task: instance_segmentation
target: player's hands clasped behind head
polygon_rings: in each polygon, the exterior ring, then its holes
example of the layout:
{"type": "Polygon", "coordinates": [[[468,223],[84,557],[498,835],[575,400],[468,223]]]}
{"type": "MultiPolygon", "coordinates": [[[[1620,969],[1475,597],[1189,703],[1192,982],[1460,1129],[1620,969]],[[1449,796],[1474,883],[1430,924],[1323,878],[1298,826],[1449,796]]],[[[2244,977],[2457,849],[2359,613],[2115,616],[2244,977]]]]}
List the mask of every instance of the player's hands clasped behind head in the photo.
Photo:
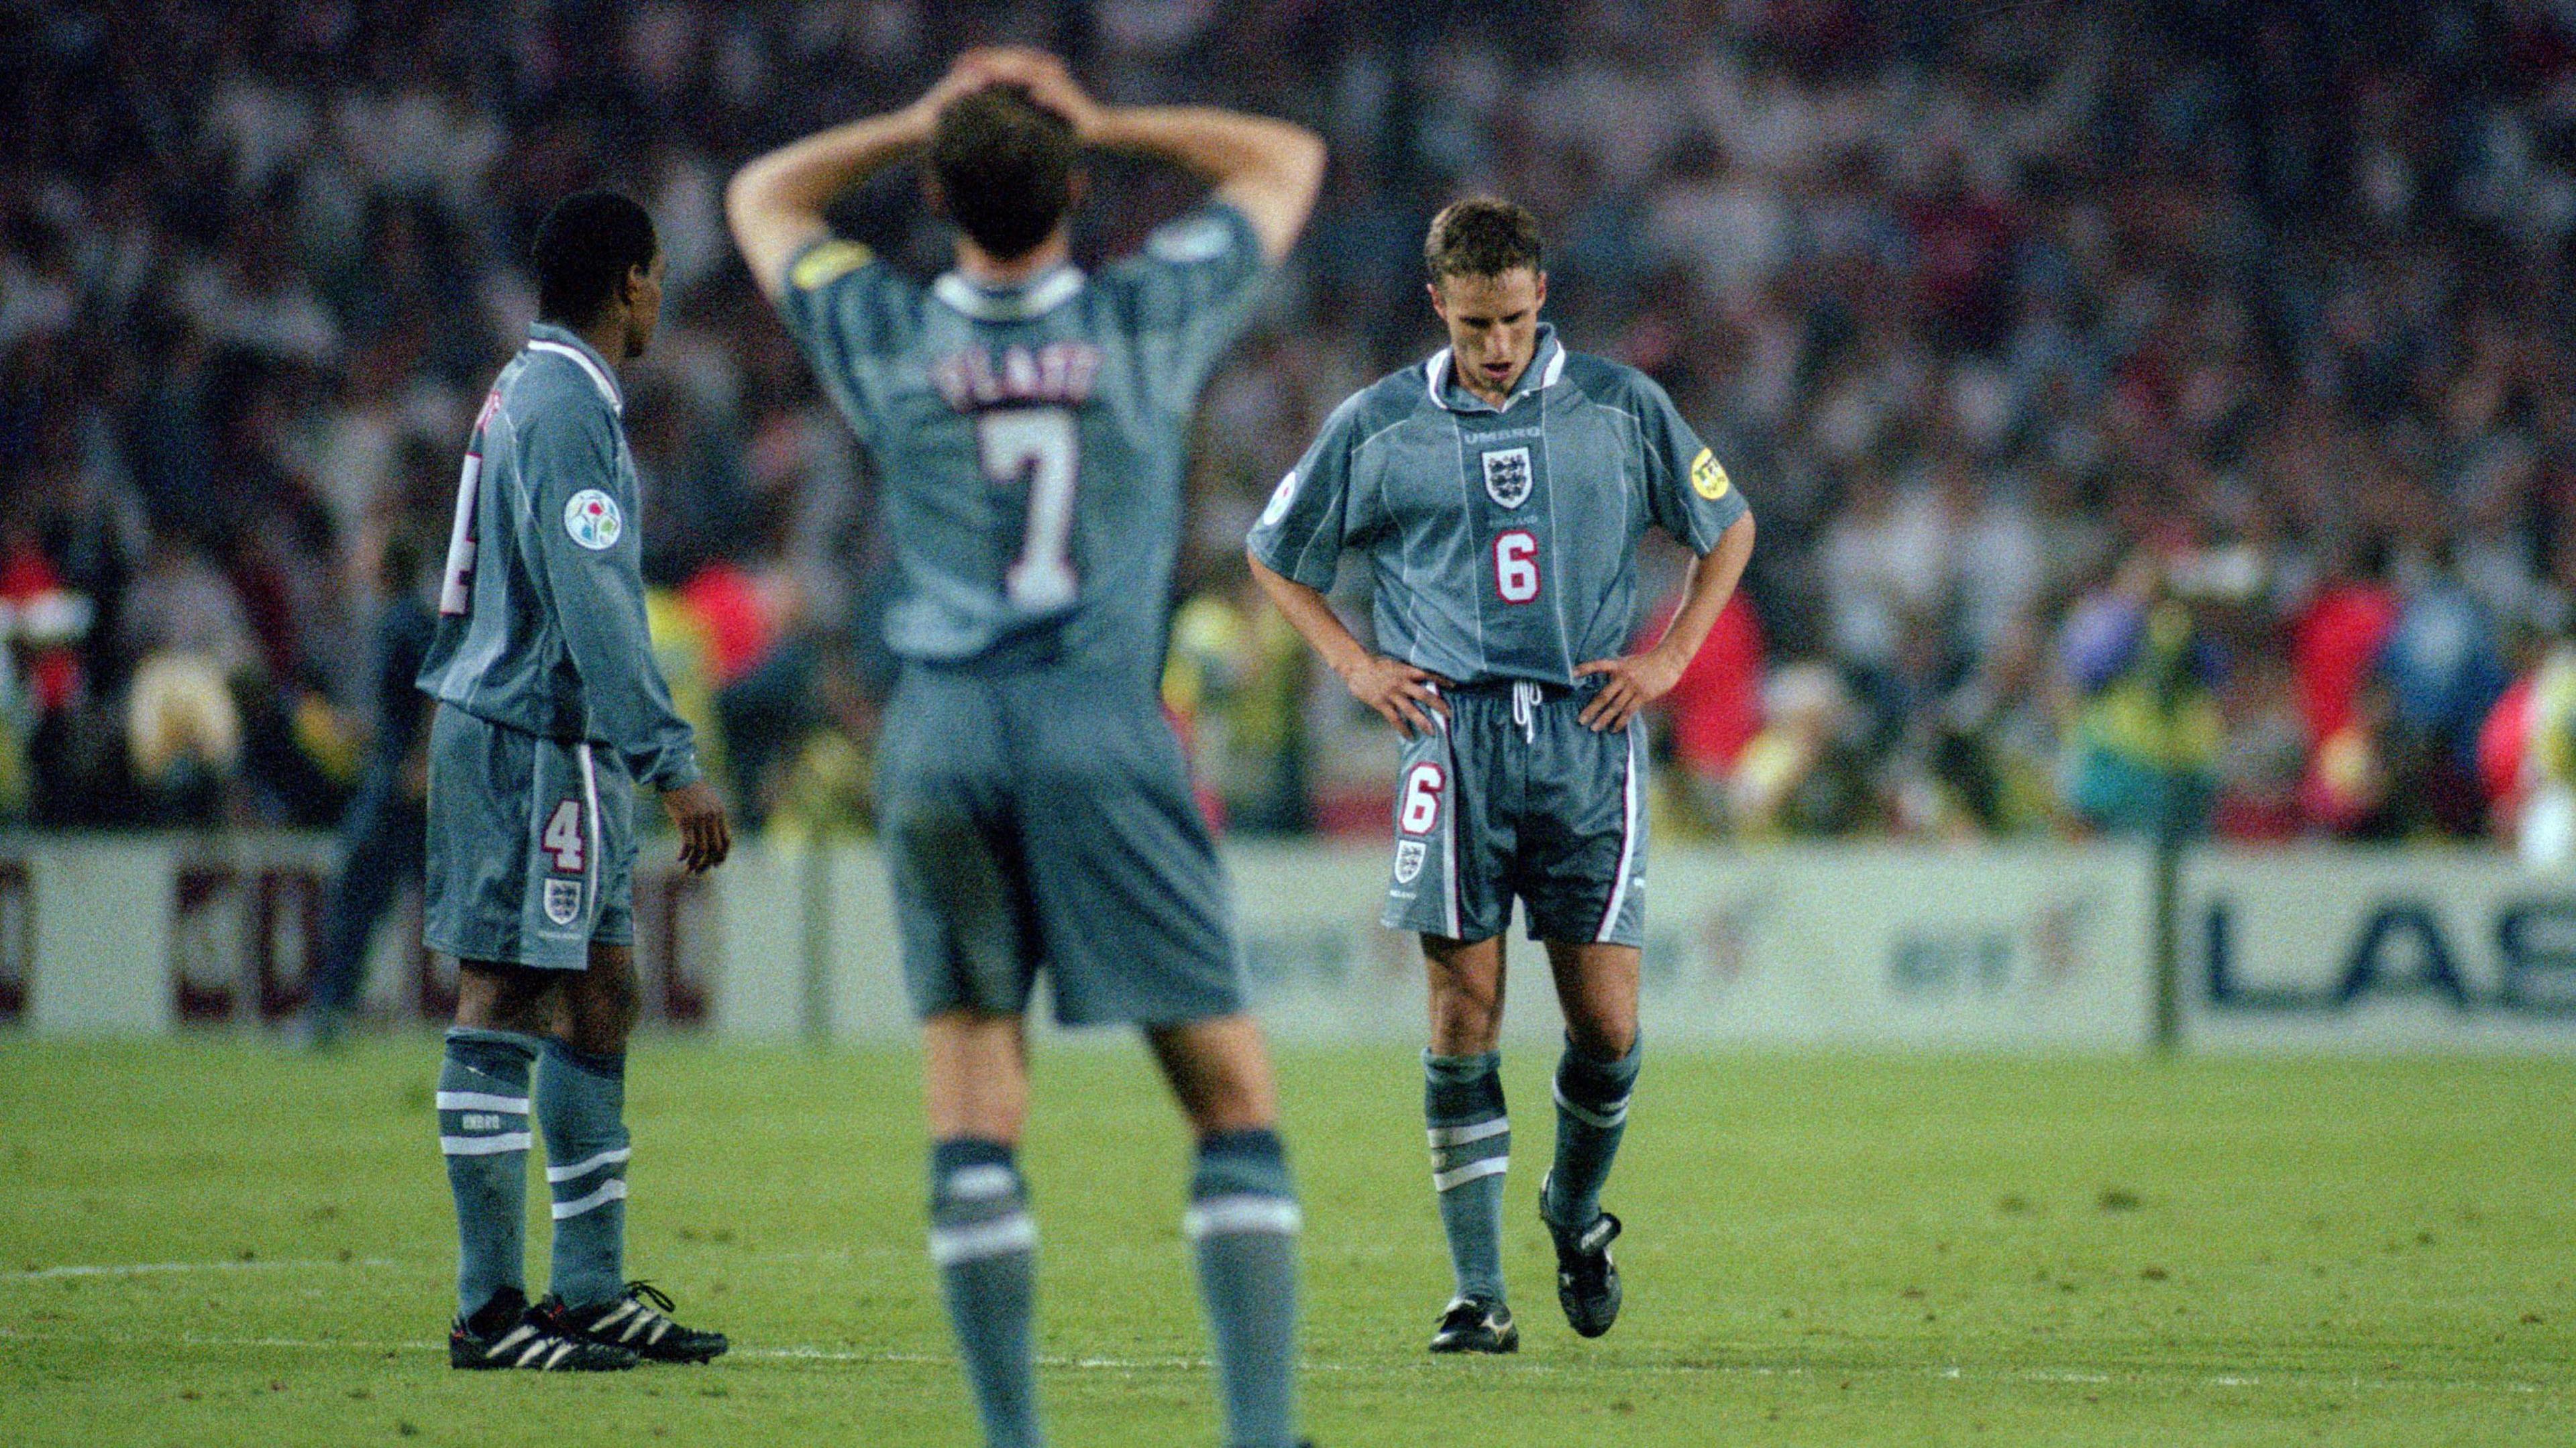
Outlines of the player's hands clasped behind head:
{"type": "Polygon", "coordinates": [[[1019,86],[1027,89],[1033,102],[1062,116],[1073,126],[1078,139],[1088,143],[1096,138],[1103,109],[1075,80],[1064,60],[1052,54],[1026,47],[994,47],[974,52],[986,84],[1019,86]]]}
{"type": "Polygon", "coordinates": [[[955,99],[994,86],[1015,86],[1025,89],[1036,104],[1062,115],[1073,127],[1078,139],[1088,142],[1096,137],[1104,109],[1082,89],[1060,57],[1028,47],[979,47],[961,53],[941,80],[917,103],[924,117],[934,120],[939,110],[955,99]]]}
{"type": "Polygon", "coordinates": [[[926,134],[942,109],[953,101],[1000,83],[991,72],[986,60],[995,51],[986,48],[968,50],[959,54],[939,80],[911,106],[910,112],[917,121],[919,129],[926,134]]]}
{"type": "Polygon", "coordinates": [[[1408,663],[1381,655],[1365,655],[1343,675],[1352,696],[1384,717],[1408,738],[1435,728],[1430,714],[1446,720],[1449,710],[1436,689],[1449,686],[1449,681],[1408,663]]]}
{"type": "Polygon", "coordinates": [[[720,796],[708,782],[701,780],[663,794],[662,802],[681,841],[679,863],[691,874],[702,873],[723,863],[730,851],[729,825],[720,796]]]}
{"type": "Polygon", "coordinates": [[[1607,676],[1608,682],[1580,713],[1579,722],[1596,732],[1624,729],[1637,713],[1675,687],[1689,659],[1674,660],[1661,646],[1633,655],[1581,664],[1573,672],[1579,677],[1598,674],[1607,676]]]}

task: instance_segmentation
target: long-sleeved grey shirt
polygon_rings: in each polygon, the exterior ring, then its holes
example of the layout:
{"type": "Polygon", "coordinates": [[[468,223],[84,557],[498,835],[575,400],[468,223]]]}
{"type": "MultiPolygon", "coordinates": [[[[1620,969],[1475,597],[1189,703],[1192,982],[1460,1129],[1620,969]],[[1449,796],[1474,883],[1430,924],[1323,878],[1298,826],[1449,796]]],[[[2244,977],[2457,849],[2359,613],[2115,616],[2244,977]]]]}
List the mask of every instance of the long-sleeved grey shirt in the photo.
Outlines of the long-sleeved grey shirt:
{"type": "Polygon", "coordinates": [[[497,725],[560,740],[588,740],[612,748],[636,779],[670,790],[699,779],[692,727],[676,714],[652,653],[643,598],[637,474],[622,427],[623,394],[607,361],[571,331],[540,322],[526,347],[499,375],[478,418],[463,468],[435,639],[418,679],[419,688],[442,702],[497,725]]]}

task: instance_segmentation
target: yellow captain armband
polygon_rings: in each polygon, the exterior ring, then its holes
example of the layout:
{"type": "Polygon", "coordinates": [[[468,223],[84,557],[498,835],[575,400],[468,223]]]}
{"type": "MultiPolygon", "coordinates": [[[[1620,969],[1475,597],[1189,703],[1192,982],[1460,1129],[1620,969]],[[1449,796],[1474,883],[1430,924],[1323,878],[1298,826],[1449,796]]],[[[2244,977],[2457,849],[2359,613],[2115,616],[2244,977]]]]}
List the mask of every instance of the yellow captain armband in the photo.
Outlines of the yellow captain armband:
{"type": "Polygon", "coordinates": [[[845,240],[831,240],[815,246],[803,254],[790,270],[789,280],[794,289],[811,291],[831,283],[873,260],[873,251],[864,244],[845,240]]]}
{"type": "Polygon", "coordinates": [[[1704,499],[1714,501],[1724,496],[1729,489],[1730,481],[1724,468],[1715,458],[1712,450],[1704,447],[1692,461],[1688,476],[1693,490],[1704,499]]]}

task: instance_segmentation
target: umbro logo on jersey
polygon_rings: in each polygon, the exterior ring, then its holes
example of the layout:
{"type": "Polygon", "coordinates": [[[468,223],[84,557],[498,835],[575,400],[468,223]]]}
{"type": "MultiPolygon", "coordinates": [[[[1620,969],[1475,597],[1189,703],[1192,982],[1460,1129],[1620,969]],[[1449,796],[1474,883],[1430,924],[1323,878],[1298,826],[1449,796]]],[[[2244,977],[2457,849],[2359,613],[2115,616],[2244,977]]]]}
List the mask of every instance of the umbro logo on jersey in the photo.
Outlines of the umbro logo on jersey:
{"type": "Polygon", "coordinates": [[[1529,496],[1534,485],[1530,449],[1523,447],[1482,453],[1484,484],[1490,497],[1506,509],[1517,509],[1529,496]]]}

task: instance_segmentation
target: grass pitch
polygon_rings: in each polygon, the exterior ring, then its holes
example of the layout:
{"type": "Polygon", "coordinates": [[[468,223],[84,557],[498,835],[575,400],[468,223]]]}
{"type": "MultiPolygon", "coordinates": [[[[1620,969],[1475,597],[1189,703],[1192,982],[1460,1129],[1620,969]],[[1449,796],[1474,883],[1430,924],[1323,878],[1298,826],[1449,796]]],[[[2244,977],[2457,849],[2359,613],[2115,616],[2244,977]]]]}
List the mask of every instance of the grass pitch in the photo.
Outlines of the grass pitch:
{"type": "MultiPolygon", "coordinates": [[[[1655,1055],[1607,1203],[1626,1217],[1627,1314],[1610,1337],[1586,1344],[1563,1327],[1533,1196],[1552,1135],[1544,1052],[1521,1049],[1506,1064],[1521,1137],[1505,1245],[1526,1345],[1516,1360],[1430,1360],[1421,1349],[1447,1290],[1409,1051],[1289,1052],[1282,1063],[1292,1149],[1308,1207],[1305,1416],[1322,1445],[1789,1445],[2548,1444],[2576,1443],[2576,1063],[2526,1060],[2135,1060],[1655,1055]]],[[[975,1438],[922,1247],[921,1141],[911,1057],[643,1041],[634,1056],[630,1269],[674,1290],[686,1319],[730,1331],[737,1350],[716,1366],[591,1377],[451,1373],[441,1356],[454,1249],[429,1100],[438,1048],[423,1035],[311,1060],[225,1039],[93,1048],[0,1038],[0,1442],[23,1444],[971,1444],[975,1438]]],[[[1139,1052],[1085,1047],[1043,1052],[1028,1165],[1042,1231],[1042,1385],[1056,1445],[1213,1444],[1203,1333],[1178,1227],[1186,1160],[1180,1135],[1139,1052]]],[[[531,1184],[531,1284],[544,1286],[543,1180],[531,1184]]]]}

